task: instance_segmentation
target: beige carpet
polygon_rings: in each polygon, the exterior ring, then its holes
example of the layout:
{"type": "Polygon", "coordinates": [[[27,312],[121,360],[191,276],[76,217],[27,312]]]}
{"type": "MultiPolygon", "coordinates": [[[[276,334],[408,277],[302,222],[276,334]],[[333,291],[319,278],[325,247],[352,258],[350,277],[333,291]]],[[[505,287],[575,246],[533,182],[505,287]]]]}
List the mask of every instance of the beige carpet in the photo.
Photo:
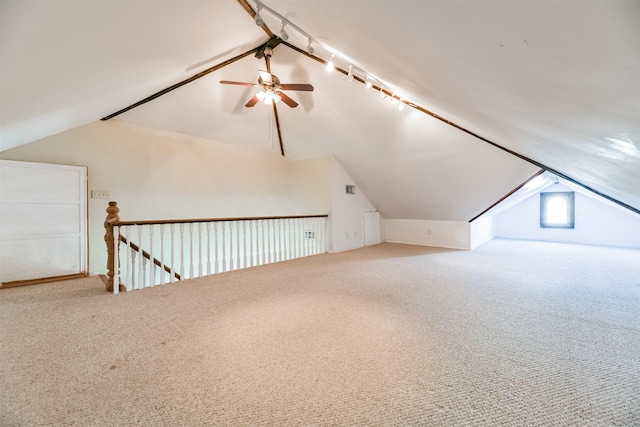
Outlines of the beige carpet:
{"type": "Polygon", "coordinates": [[[0,290],[0,426],[245,426],[381,425],[472,426],[623,426],[640,425],[640,251],[582,246],[495,240],[471,252],[386,244],[344,253],[322,255],[118,295],[106,294],[98,278],[0,290]]]}

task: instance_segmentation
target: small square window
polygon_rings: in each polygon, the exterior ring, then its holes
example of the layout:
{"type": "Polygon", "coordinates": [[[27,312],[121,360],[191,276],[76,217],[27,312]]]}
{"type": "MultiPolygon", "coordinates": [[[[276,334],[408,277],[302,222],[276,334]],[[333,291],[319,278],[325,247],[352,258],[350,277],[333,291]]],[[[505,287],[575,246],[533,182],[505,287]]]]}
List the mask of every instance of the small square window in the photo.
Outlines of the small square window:
{"type": "Polygon", "coordinates": [[[574,229],[574,213],[575,199],[574,192],[548,192],[544,193],[540,193],[540,228],[559,228],[574,229]]]}

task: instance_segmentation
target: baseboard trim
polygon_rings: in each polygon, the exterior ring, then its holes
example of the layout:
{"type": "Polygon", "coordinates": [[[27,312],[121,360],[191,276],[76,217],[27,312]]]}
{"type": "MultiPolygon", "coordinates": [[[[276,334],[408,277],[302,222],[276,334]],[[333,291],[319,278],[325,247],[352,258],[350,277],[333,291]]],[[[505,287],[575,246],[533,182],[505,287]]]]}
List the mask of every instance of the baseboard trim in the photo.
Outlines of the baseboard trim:
{"type": "Polygon", "coordinates": [[[8,282],[2,282],[0,288],[1,289],[15,287],[33,285],[48,283],[52,282],[82,278],[88,277],[88,275],[84,273],[75,274],[34,279],[24,280],[8,282]]]}

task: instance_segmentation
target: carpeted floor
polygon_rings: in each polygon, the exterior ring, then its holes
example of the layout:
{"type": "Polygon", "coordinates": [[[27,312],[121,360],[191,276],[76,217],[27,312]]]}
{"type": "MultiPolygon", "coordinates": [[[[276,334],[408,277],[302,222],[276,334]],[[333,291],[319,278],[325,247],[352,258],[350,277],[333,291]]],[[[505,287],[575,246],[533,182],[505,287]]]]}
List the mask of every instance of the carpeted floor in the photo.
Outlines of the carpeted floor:
{"type": "Polygon", "coordinates": [[[339,254],[326,254],[117,295],[106,294],[98,278],[0,290],[0,426],[241,426],[408,425],[441,426],[623,426],[640,425],[640,251],[557,244],[495,240],[471,252],[391,244],[384,244],[339,254]]]}

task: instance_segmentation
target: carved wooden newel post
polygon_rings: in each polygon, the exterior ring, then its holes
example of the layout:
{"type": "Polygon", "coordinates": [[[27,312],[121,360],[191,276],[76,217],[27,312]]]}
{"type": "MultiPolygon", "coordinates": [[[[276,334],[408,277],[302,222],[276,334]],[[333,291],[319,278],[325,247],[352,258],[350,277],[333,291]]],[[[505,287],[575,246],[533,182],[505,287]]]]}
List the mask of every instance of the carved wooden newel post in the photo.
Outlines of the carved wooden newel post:
{"type": "MultiPolygon", "coordinates": [[[[105,230],[106,228],[105,240],[107,248],[107,277],[106,290],[109,292],[113,292],[114,278],[115,273],[114,268],[114,260],[117,255],[114,240],[113,222],[121,221],[118,214],[120,210],[117,206],[117,202],[113,201],[109,201],[109,206],[106,210],[107,214],[104,224],[105,230]]],[[[120,291],[123,287],[119,287],[120,291]]]]}

